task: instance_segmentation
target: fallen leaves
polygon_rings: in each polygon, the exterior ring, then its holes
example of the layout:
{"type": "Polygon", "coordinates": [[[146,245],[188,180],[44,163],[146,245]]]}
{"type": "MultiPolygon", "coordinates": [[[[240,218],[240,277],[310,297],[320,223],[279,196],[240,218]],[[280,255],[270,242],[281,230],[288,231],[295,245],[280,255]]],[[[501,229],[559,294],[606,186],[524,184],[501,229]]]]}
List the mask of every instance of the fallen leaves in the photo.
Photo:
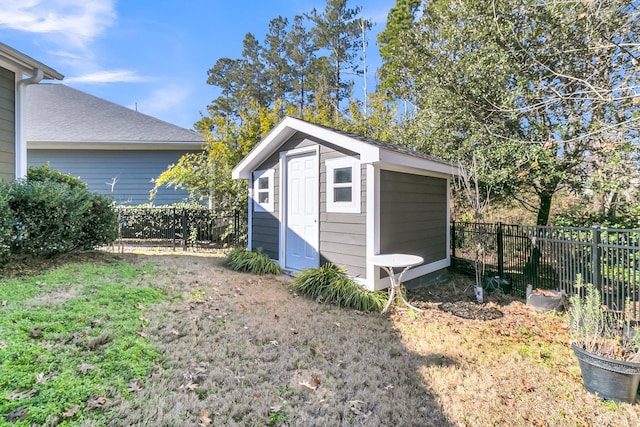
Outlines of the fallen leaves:
{"type": "Polygon", "coordinates": [[[78,371],[82,373],[85,373],[94,369],[95,369],[95,365],[86,363],[81,363],[77,368],[78,371]]]}
{"type": "Polygon", "coordinates": [[[311,382],[309,381],[302,381],[298,383],[299,385],[304,387],[312,391],[315,391],[318,387],[315,385],[311,384],[311,382]]]}
{"type": "Polygon", "coordinates": [[[198,417],[199,425],[199,426],[203,427],[207,427],[211,425],[212,420],[209,416],[209,410],[205,408],[202,412],[200,416],[198,417]]]}
{"type": "Polygon", "coordinates": [[[93,395],[87,400],[86,405],[88,408],[93,409],[97,409],[101,408],[105,405],[107,401],[106,396],[100,395],[101,396],[95,395],[93,395]]]}
{"type": "Polygon", "coordinates": [[[43,328],[44,327],[38,327],[31,329],[29,335],[32,338],[40,338],[42,334],[43,328]]]}
{"type": "Polygon", "coordinates": [[[63,418],[67,418],[66,419],[74,417],[79,411],[79,406],[77,405],[73,405],[72,407],[66,410],[61,414],[63,418]]]}
{"type": "Polygon", "coordinates": [[[33,389],[27,391],[23,391],[15,390],[9,393],[8,394],[6,398],[9,400],[16,400],[29,398],[34,396],[37,392],[37,390],[33,389]]]}
{"type": "Polygon", "coordinates": [[[137,379],[134,379],[129,382],[129,386],[127,390],[127,391],[132,392],[138,392],[142,390],[143,388],[143,384],[141,380],[137,379]]]}
{"type": "Polygon", "coordinates": [[[11,422],[21,421],[27,418],[28,414],[28,409],[23,406],[16,409],[17,410],[10,411],[6,417],[5,416],[6,421],[11,422]]]}
{"type": "Polygon", "coordinates": [[[309,380],[299,382],[298,384],[310,390],[315,391],[321,384],[321,379],[315,374],[314,374],[309,382],[309,380]]]}

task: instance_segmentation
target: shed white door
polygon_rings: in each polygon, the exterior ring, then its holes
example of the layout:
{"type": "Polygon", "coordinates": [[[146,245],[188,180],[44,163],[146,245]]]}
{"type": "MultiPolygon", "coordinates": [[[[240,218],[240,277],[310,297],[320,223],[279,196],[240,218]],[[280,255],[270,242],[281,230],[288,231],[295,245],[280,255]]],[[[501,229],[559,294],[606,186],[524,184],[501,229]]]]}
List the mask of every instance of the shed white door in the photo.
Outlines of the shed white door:
{"type": "Polygon", "coordinates": [[[286,157],[286,214],[285,253],[285,267],[297,270],[319,267],[318,241],[319,237],[318,210],[319,201],[318,196],[319,190],[318,161],[315,153],[310,153],[286,157]]]}

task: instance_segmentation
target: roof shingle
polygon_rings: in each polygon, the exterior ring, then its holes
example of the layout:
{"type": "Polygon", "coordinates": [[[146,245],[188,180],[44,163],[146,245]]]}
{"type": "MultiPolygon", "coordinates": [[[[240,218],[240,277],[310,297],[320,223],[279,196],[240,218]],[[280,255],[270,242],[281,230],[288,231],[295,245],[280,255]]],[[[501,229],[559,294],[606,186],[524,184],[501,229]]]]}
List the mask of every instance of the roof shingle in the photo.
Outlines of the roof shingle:
{"type": "Polygon", "coordinates": [[[198,133],[163,121],[61,84],[38,84],[27,86],[27,124],[26,135],[29,142],[89,142],[103,143],[107,142],[124,143],[149,142],[186,143],[203,142],[203,137],[198,133]]]}

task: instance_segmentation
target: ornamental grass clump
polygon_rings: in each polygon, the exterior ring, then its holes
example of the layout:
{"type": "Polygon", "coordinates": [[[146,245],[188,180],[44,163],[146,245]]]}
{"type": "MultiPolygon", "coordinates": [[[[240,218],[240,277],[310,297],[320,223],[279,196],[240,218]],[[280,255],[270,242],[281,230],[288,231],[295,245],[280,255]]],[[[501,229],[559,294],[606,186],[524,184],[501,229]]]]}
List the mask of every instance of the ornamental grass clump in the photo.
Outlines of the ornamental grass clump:
{"type": "Polygon", "coordinates": [[[571,334],[572,344],[590,353],[611,359],[640,362],[640,337],[631,324],[631,316],[629,312],[631,305],[629,301],[625,301],[625,309],[622,313],[611,310],[602,303],[600,292],[591,284],[583,285],[580,276],[576,284],[577,293],[569,299],[569,327],[571,334]]]}
{"type": "Polygon", "coordinates": [[[226,257],[227,265],[232,269],[236,271],[248,272],[256,275],[275,274],[280,274],[281,270],[277,263],[269,258],[269,256],[264,253],[259,249],[255,252],[244,249],[237,248],[231,250],[226,257]]]}
{"type": "Polygon", "coordinates": [[[328,303],[363,311],[380,311],[387,301],[387,293],[383,291],[368,291],[364,287],[345,275],[344,270],[330,263],[328,263],[319,268],[313,269],[305,269],[294,279],[293,286],[294,291],[309,296],[322,302],[328,303]]]}

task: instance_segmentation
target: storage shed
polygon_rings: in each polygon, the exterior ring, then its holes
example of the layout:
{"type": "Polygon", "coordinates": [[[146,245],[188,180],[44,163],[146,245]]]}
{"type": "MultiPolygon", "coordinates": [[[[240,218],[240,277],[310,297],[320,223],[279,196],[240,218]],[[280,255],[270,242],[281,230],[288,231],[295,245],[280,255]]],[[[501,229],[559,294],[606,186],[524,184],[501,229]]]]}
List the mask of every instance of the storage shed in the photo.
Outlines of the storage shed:
{"type": "Polygon", "coordinates": [[[425,262],[407,272],[405,280],[417,278],[450,266],[449,237],[450,210],[449,205],[449,188],[451,178],[458,170],[449,163],[403,147],[314,124],[287,116],[233,169],[232,178],[249,180],[248,249],[260,248],[286,270],[294,272],[331,262],[346,269],[347,273],[372,290],[382,289],[389,286],[389,279],[366,257],[383,253],[407,253],[422,256],[425,262]]]}

